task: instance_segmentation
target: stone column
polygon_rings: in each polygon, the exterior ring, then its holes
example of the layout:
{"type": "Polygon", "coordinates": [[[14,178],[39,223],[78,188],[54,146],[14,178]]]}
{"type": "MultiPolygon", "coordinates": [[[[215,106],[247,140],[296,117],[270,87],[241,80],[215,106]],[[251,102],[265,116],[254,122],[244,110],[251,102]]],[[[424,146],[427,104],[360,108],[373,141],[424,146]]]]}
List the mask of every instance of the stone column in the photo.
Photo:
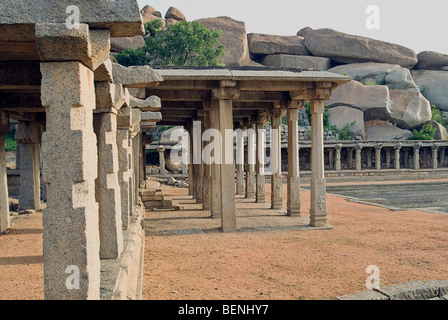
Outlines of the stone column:
{"type": "Polygon", "coordinates": [[[195,198],[197,204],[203,204],[203,176],[204,178],[202,155],[202,122],[203,124],[202,118],[199,120],[194,122],[193,127],[193,135],[194,147],[198,149],[198,155],[195,157],[193,167],[194,165],[194,169],[195,179],[194,177],[195,185],[195,198]]]}
{"type": "Polygon", "coordinates": [[[44,282],[45,299],[67,299],[71,300],[100,299],[100,265],[99,211],[95,196],[95,182],[98,172],[97,142],[93,127],[93,111],[95,107],[95,99],[94,76],[92,71],[79,62],[45,62],[41,64],[42,81],[41,90],[42,104],[46,109],[46,130],[43,134],[42,141],[43,165],[43,179],[47,184],[47,207],[43,212],[44,282]],[[67,280],[74,269],[79,276],[80,290],[71,290],[66,286],[67,280]]]}
{"type": "Polygon", "coordinates": [[[356,157],[355,155],[356,167],[356,171],[362,171],[362,153],[363,145],[361,144],[357,144],[355,147],[356,157]]]}
{"type": "Polygon", "coordinates": [[[335,170],[339,172],[342,168],[341,157],[342,144],[337,144],[335,148],[336,153],[335,158],[335,170]]]}
{"type": "Polygon", "coordinates": [[[437,144],[433,144],[431,148],[432,148],[432,165],[433,169],[437,169],[438,167],[438,155],[439,145],[437,144]]]}
{"type": "Polygon", "coordinates": [[[323,124],[324,102],[323,100],[312,100],[310,109],[311,113],[312,131],[312,158],[311,167],[312,171],[311,176],[311,188],[310,192],[311,194],[310,225],[316,227],[326,227],[327,223],[326,189],[326,182],[324,168],[324,129],[323,124]]]}
{"type": "MultiPolygon", "coordinates": [[[[203,209],[207,211],[211,211],[212,193],[212,167],[207,160],[203,154],[203,209]]],[[[204,112],[203,123],[203,131],[210,129],[211,124],[210,115],[210,111],[209,109],[204,112]]],[[[203,141],[203,144],[204,150],[209,143],[209,142],[203,141]]]]}
{"type": "Polygon", "coordinates": [[[371,147],[368,147],[366,151],[367,162],[367,166],[370,170],[372,167],[372,158],[371,147]]]}
{"type": "Polygon", "coordinates": [[[391,168],[391,150],[390,148],[386,148],[386,168],[389,169],[391,168]]]}
{"type": "Polygon", "coordinates": [[[275,210],[281,210],[283,205],[282,192],[282,172],[281,149],[281,133],[280,128],[284,111],[280,109],[275,109],[272,114],[271,123],[272,123],[271,148],[271,159],[273,172],[271,178],[271,208],[275,210]]]}
{"type": "Polygon", "coordinates": [[[382,169],[381,160],[381,156],[382,144],[377,144],[375,147],[375,160],[376,170],[380,170],[382,169]]]}
{"type": "Polygon", "coordinates": [[[0,234],[7,230],[10,226],[10,221],[9,202],[7,180],[6,158],[5,145],[5,137],[7,132],[9,132],[9,119],[6,113],[0,110],[0,234]]]}
{"type": "Polygon", "coordinates": [[[401,163],[400,154],[402,145],[401,143],[397,143],[394,148],[395,152],[395,170],[400,170],[401,168],[401,163]]]}
{"type": "Polygon", "coordinates": [[[444,166],[445,161],[445,157],[446,147],[441,147],[440,150],[440,165],[441,167],[444,166]]]}
{"type": "Polygon", "coordinates": [[[245,188],[244,159],[244,135],[242,130],[237,130],[236,139],[236,146],[237,172],[236,179],[237,183],[236,190],[236,194],[240,196],[244,196],[245,194],[245,188]]]}
{"type": "Polygon", "coordinates": [[[287,216],[301,216],[300,186],[299,165],[299,142],[298,131],[299,127],[298,125],[299,117],[297,108],[290,108],[287,110],[288,132],[288,169],[287,192],[287,216]]]}
{"type": "Polygon", "coordinates": [[[422,158],[421,156],[422,162],[422,166],[424,169],[427,165],[428,160],[427,157],[427,149],[425,148],[423,148],[422,153],[422,158]]]}
{"type": "Polygon", "coordinates": [[[20,160],[20,182],[19,205],[20,210],[32,209],[37,210],[41,210],[40,192],[41,188],[40,179],[40,126],[35,122],[23,121],[19,121],[16,133],[16,140],[21,144],[20,153],[21,153],[20,160]]]}
{"type": "Polygon", "coordinates": [[[405,168],[409,168],[409,151],[406,149],[404,152],[404,164],[405,168]]]}
{"type": "MultiPolygon", "coordinates": [[[[133,206],[132,203],[132,176],[130,156],[132,155],[129,133],[129,120],[127,125],[122,123],[121,117],[118,117],[118,121],[119,125],[116,136],[117,142],[117,150],[119,167],[118,176],[118,180],[120,187],[122,226],[124,230],[128,230],[133,206]]],[[[125,109],[123,107],[119,114],[125,109]]]]}
{"type": "Polygon", "coordinates": [[[420,168],[420,148],[422,147],[422,143],[416,143],[413,147],[414,152],[414,156],[413,160],[414,164],[414,168],[415,170],[419,170],[420,168]]]}
{"type": "Polygon", "coordinates": [[[347,148],[347,155],[348,169],[352,169],[353,167],[353,148],[347,148]]]}
{"type": "Polygon", "coordinates": [[[256,158],[256,134],[254,124],[249,124],[247,132],[247,145],[246,168],[246,199],[254,199],[256,196],[255,190],[256,178],[255,170],[256,158]]]}
{"type": "Polygon", "coordinates": [[[236,221],[235,184],[234,174],[235,172],[234,166],[233,127],[233,118],[232,99],[238,95],[239,95],[239,91],[233,88],[237,84],[234,82],[221,81],[221,88],[213,90],[212,96],[217,106],[219,118],[219,129],[222,137],[221,160],[221,192],[220,196],[221,200],[221,219],[223,232],[230,232],[236,230],[237,226],[236,221]]]}
{"type": "Polygon", "coordinates": [[[193,141],[192,128],[192,124],[190,123],[185,126],[185,130],[188,132],[189,142],[188,151],[187,149],[189,162],[188,166],[188,170],[189,190],[189,196],[190,194],[193,198],[195,197],[194,188],[194,180],[195,174],[194,176],[193,155],[193,141]]]}
{"type": "MultiPolygon", "coordinates": [[[[220,151],[221,147],[221,141],[215,141],[215,162],[213,162],[211,166],[212,181],[211,190],[212,195],[211,206],[211,218],[220,218],[221,216],[221,179],[221,166],[216,161],[221,159],[220,151]]],[[[219,131],[219,113],[218,106],[217,102],[214,102],[210,111],[210,125],[212,129],[219,131]]]]}
{"type": "Polygon", "coordinates": [[[165,147],[163,146],[159,146],[158,151],[159,155],[159,159],[160,175],[164,176],[166,171],[165,154],[165,147]]]}
{"type": "Polygon", "coordinates": [[[332,170],[334,169],[334,149],[329,148],[328,150],[329,160],[329,169],[332,170]]]}
{"type": "Polygon", "coordinates": [[[257,121],[256,130],[257,153],[256,160],[256,203],[265,203],[266,199],[266,195],[265,186],[266,183],[265,178],[265,165],[266,143],[266,136],[265,123],[267,123],[267,115],[263,115],[258,117],[257,121]]]}

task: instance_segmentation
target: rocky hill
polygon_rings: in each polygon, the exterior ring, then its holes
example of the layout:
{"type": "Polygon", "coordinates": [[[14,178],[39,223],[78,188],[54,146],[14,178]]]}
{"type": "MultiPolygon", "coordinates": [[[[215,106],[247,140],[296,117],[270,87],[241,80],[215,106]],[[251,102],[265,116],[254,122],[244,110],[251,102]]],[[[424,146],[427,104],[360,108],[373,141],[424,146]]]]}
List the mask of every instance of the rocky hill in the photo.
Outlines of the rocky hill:
{"type": "MultiPolygon", "coordinates": [[[[226,54],[223,61],[225,65],[252,66],[266,66],[282,68],[312,68],[351,76],[354,80],[336,90],[328,103],[330,122],[341,129],[348,124],[355,123],[357,137],[368,140],[409,139],[412,129],[417,129],[432,120],[431,104],[436,106],[448,116],[448,55],[427,51],[417,54],[413,51],[402,46],[368,38],[343,33],[329,29],[314,30],[308,27],[302,29],[294,36],[284,36],[260,34],[247,34],[245,24],[228,17],[217,17],[198,20],[210,28],[221,30],[222,35],[220,40],[225,46],[226,54]]],[[[163,18],[161,13],[147,5],[141,12],[144,23],[157,19],[163,21],[166,26],[177,21],[186,21],[186,17],[178,9],[170,8],[163,18]]],[[[143,37],[117,38],[112,40],[112,51],[119,52],[128,47],[137,48],[144,45],[143,37]]],[[[445,128],[437,123],[430,123],[438,128],[438,139],[448,139],[448,135],[445,128]]]]}

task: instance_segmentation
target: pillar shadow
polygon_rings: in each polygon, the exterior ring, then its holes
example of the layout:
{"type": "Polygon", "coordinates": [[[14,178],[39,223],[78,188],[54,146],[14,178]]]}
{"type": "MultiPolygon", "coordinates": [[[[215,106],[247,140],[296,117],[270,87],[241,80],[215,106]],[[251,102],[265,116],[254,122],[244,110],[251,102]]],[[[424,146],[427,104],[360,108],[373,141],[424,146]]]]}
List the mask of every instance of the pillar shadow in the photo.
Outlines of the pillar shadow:
{"type": "Polygon", "coordinates": [[[0,257],[0,265],[3,266],[23,265],[36,264],[44,264],[43,255],[39,255],[41,256],[32,256],[12,257],[0,257]]]}

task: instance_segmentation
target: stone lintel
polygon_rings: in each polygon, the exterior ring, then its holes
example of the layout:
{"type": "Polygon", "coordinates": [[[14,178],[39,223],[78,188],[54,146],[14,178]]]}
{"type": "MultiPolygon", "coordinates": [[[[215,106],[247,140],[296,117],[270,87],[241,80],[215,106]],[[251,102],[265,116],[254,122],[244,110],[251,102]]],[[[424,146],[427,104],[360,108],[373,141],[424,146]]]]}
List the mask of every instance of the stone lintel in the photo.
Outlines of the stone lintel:
{"type": "Polygon", "coordinates": [[[96,106],[95,113],[111,112],[111,109],[115,109],[114,113],[121,109],[123,105],[130,105],[130,96],[128,91],[120,84],[114,84],[107,82],[96,82],[95,85],[96,102],[96,106]]]}
{"type": "Polygon", "coordinates": [[[162,120],[162,114],[159,112],[141,112],[141,122],[144,123],[150,122],[151,123],[158,122],[162,120]]]}

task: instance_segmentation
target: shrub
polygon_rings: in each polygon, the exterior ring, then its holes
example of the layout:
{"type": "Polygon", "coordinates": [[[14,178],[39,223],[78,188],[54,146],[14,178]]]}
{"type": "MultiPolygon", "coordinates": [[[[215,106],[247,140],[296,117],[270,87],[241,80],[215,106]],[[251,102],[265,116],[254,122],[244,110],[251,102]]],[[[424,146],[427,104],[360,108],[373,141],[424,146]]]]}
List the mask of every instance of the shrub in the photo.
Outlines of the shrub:
{"type": "Polygon", "coordinates": [[[432,126],[433,125],[427,124],[426,123],[419,131],[417,130],[413,130],[413,135],[408,139],[411,140],[435,140],[435,137],[437,129],[432,126]]]}

